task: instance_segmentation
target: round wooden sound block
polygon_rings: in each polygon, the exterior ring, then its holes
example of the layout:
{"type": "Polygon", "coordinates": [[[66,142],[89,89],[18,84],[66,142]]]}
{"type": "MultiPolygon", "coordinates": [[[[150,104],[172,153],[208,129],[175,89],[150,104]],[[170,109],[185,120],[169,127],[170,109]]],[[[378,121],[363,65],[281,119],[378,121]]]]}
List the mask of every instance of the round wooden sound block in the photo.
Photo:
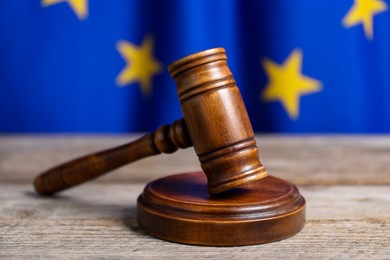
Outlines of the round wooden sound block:
{"type": "Polygon", "coordinates": [[[263,179],[221,194],[210,196],[207,191],[207,180],[203,171],[194,173],[178,174],[155,180],[147,185],[137,201],[137,220],[140,227],[149,234],[162,239],[187,244],[215,246],[234,246],[258,244],[276,241],[289,237],[299,232],[305,224],[305,200],[294,185],[281,179],[270,176],[263,179]]]}

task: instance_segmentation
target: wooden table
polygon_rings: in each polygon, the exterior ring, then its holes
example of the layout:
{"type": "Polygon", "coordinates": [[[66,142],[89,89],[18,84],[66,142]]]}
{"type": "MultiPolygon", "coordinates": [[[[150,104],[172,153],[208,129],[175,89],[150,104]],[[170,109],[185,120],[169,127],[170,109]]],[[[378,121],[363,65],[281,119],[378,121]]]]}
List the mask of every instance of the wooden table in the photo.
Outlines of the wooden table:
{"type": "Polygon", "coordinates": [[[87,153],[121,144],[139,136],[0,136],[0,257],[7,259],[29,258],[70,259],[76,258],[103,259],[125,258],[134,259],[144,258],[163,259],[201,259],[205,258],[226,259],[273,259],[277,258],[292,259],[340,259],[344,258],[359,259],[390,259],[390,136],[256,136],[261,150],[261,160],[271,174],[297,184],[307,201],[307,224],[301,233],[286,240],[265,245],[224,248],[183,245],[164,241],[146,235],[138,228],[135,218],[136,199],[146,183],[156,178],[175,173],[200,170],[198,161],[192,149],[179,151],[172,155],[162,155],[146,159],[124,167],[95,181],[65,192],[54,198],[38,198],[33,191],[32,180],[38,173],[56,164],[87,153]]]}

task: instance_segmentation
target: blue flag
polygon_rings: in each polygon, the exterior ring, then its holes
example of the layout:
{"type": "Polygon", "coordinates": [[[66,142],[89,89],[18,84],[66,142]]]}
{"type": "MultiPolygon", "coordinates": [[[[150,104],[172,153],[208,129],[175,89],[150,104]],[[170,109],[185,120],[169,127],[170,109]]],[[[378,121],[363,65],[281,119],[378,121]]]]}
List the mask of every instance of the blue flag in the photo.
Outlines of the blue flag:
{"type": "Polygon", "coordinates": [[[333,133],[382,133],[390,131],[390,20],[389,2],[382,0],[364,0],[318,1],[298,0],[294,1],[190,0],[183,1],[121,0],[112,1],[98,0],[0,0],[0,131],[4,133],[13,132],[121,132],[153,130],[163,124],[169,124],[182,116],[174,83],[166,68],[171,62],[193,53],[215,47],[223,47],[227,50],[228,63],[240,89],[255,131],[262,132],[333,133]]]}

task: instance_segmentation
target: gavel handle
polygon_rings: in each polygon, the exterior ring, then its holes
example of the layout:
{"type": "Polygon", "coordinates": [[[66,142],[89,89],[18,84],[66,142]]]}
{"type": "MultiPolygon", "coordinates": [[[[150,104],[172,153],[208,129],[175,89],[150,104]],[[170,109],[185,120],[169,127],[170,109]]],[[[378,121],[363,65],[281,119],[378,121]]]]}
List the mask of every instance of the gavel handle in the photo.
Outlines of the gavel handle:
{"type": "Polygon", "coordinates": [[[185,125],[184,118],[176,121],[170,126],[165,125],[158,128],[155,133],[150,133],[133,142],[121,146],[85,156],[55,167],[37,176],[34,181],[34,187],[37,193],[41,195],[50,195],[93,179],[98,177],[110,171],[129,163],[146,157],[163,153],[173,153],[179,148],[186,148],[192,146],[192,144],[185,125]]]}

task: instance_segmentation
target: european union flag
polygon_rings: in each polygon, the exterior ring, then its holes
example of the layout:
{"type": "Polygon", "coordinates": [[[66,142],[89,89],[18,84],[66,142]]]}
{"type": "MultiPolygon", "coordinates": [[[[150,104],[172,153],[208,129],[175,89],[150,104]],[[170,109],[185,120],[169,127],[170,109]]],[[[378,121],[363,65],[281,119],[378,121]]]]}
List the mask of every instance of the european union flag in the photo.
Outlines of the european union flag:
{"type": "Polygon", "coordinates": [[[168,124],[182,116],[174,84],[165,68],[173,61],[196,52],[215,47],[225,47],[229,65],[240,89],[255,131],[264,132],[317,132],[374,133],[390,131],[390,24],[389,2],[382,0],[366,0],[318,1],[298,0],[294,1],[190,0],[183,1],[123,0],[111,1],[92,0],[1,0],[0,8],[0,132],[120,132],[154,130],[161,124],[168,124]]]}

